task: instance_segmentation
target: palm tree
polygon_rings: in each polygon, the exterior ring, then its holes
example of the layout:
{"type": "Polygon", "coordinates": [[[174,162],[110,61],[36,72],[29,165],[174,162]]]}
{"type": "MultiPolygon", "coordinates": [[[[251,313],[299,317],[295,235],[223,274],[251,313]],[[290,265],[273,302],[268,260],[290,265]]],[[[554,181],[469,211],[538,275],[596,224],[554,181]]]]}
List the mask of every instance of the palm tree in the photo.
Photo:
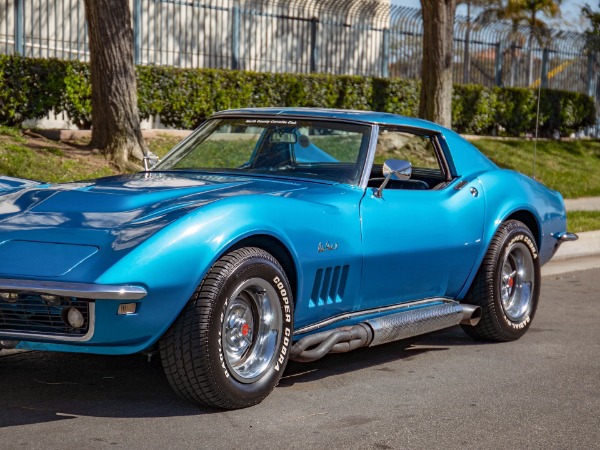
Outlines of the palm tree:
{"type": "Polygon", "coordinates": [[[481,8],[486,7],[483,14],[489,9],[499,7],[501,4],[501,0],[462,0],[457,3],[460,4],[465,4],[467,7],[466,24],[463,69],[463,83],[470,83],[470,67],[471,63],[470,52],[470,43],[471,33],[474,24],[478,21],[479,17],[476,17],[473,21],[472,14],[472,8],[481,8]]]}
{"type": "Polygon", "coordinates": [[[598,5],[599,10],[595,12],[589,4],[587,4],[582,8],[582,12],[585,17],[590,21],[590,28],[585,31],[587,42],[586,46],[588,51],[595,52],[600,52],[600,2],[599,0],[598,5]]]}
{"type": "Polygon", "coordinates": [[[498,6],[488,8],[480,15],[479,21],[483,23],[489,23],[495,20],[503,20],[510,21],[512,25],[510,40],[511,40],[511,86],[515,84],[516,74],[517,51],[519,35],[518,31],[521,25],[525,25],[529,29],[528,44],[528,58],[527,75],[528,85],[533,84],[533,47],[534,39],[543,44],[543,39],[548,33],[548,29],[547,24],[539,17],[542,15],[552,18],[560,16],[560,6],[563,0],[505,0],[498,6]]]}
{"type": "Polygon", "coordinates": [[[507,37],[510,42],[510,77],[508,85],[514,87],[516,83],[518,63],[520,60],[520,53],[518,49],[524,47],[524,43],[522,40],[522,36],[519,32],[520,26],[527,21],[527,16],[521,11],[516,10],[503,0],[492,7],[486,8],[478,17],[476,21],[479,25],[484,26],[497,21],[507,21],[511,23],[511,30],[507,37]]]}
{"type": "Polygon", "coordinates": [[[507,7],[507,12],[515,14],[517,16],[524,16],[527,25],[529,29],[528,48],[529,54],[527,76],[529,86],[533,83],[533,44],[535,38],[540,44],[548,29],[546,23],[540,19],[540,14],[552,18],[560,16],[560,6],[563,0],[508,0],[507,7]]]}

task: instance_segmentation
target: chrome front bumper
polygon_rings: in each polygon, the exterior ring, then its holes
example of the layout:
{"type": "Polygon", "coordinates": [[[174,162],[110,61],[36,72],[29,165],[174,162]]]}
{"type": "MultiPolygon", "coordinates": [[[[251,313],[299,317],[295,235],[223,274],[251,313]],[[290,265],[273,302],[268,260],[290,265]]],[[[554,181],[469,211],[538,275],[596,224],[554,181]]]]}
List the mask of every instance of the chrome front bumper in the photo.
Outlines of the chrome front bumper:
{"type": "Polygon", "coordinates": [[[107,285],[37,280],[0,279],[0,292],[20,292],[33,293],[90,299],[117,300],[137,300],[141,299],[147,295],[147,291],[143,287],[128,285],[107,285]]]}

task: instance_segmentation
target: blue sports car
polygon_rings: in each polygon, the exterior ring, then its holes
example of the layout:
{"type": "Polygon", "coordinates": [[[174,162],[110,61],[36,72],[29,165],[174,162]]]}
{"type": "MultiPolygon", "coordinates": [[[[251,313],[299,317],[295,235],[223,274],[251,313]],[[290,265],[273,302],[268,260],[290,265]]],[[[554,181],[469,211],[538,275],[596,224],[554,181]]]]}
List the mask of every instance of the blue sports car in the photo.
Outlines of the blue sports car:
{"type": "Polygon", "coordinates": [[[430,122],[377,112],[308,109],[266,108],[218,112],[153,166],[141,173],[56,185],[6,177],[0,180],[0,347],[116,355],[159,351],[168,380],[178,394],[191,401],[219,408],[243,408],[261,402],[277,384],[288,360],[313,361],[330,353],[377,345],[457,325],[476,340],[509,341],[520,338],[530,326],[538,305],[541,266],[549,261],[561,243],[578,237],[568,232],[562,195],[519,173],[499,168],[459,135],[430,122]]]}

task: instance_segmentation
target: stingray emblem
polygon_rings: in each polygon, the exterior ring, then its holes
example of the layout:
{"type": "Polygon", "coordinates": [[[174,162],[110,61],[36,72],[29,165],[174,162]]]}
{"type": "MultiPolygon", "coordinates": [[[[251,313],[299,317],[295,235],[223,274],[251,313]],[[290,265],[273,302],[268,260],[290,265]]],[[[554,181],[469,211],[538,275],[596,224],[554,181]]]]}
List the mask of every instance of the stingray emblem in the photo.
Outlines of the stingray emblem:
{"type": "Polygon", "coordinates": [[[328,251],[333,251],[338,249],[338,243],[336,243],[330,244],[328,241],[324,244],[320,242],[318,245],[318,252],[320,253],[328,251]]]}

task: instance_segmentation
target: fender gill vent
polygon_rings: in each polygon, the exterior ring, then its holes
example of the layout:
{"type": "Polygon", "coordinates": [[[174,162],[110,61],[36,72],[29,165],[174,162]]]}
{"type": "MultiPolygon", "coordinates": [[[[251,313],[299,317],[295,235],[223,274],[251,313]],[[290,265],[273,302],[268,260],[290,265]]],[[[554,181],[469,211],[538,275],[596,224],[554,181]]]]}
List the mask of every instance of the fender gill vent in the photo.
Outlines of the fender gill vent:
{"type": "Polygon", "coordinates": [[[309,307],[314,307],[327,305],[335,303],[341,303],[344,295],[349,269],[348,265],[318,269],[316,275],[309,303],[309,307]]]}

